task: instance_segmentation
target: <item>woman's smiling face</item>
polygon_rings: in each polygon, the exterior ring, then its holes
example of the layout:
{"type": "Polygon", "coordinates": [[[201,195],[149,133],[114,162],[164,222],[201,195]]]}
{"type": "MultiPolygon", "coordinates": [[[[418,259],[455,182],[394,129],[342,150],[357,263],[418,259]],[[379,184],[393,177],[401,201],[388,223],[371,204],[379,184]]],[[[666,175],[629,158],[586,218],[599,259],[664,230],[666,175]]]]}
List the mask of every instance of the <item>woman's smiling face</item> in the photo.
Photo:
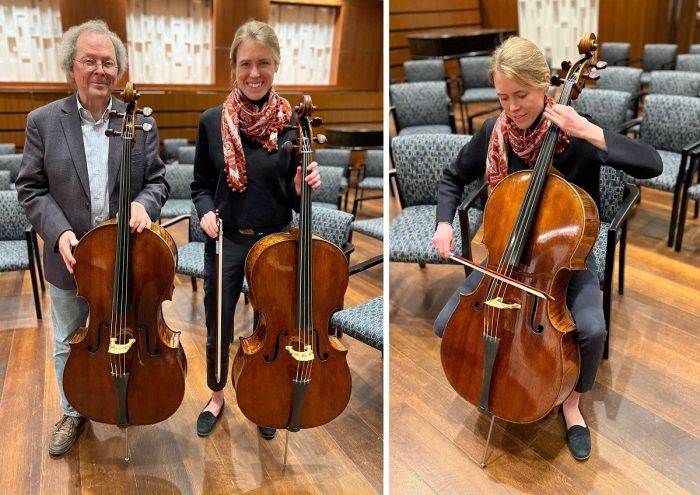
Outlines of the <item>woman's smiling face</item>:
{"type": "Polygon", "coordinates": [[[260,99],[265,96],[272,86],[274,81],[274,76],[277,71],[279,66],[274,60],[272,51],[264,44],[253,40],[247,39],[240,44],[236,51],[235,77],[239,88],[248,99],[255,101],[260,99]]]}

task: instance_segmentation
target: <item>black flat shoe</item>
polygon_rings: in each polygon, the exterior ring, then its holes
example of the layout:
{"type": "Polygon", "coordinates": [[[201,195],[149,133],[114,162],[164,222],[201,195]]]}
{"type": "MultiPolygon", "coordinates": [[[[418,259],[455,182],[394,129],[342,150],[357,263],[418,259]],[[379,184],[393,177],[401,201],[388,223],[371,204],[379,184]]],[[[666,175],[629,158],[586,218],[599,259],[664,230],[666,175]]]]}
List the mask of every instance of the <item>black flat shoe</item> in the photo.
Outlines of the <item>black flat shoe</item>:
{"type": "MultiPolygon", "coordinates": [[[[197,434],[200,436],[208,436],[211,432],[216,424],[220,416],[222,416],[223,410],[225,405],[225,401],[222,405],[218,415],[214,415],[214,414],[208,411],[202,411],[199,415],[197,421],[197,434]]],[[[211,398],[205,407],[205,410],[208,405],[211,402],[211,398]]]]}
{"type": "Polygon", "coordinates": [[[275,428],[271,428],[260,426],[258,425],[257,427],[260,434],[264,439],[269,440],[273,439],[276,433],[276,429],[275,428]]]}
{"type": "Polygon", "coordinates": [[[560,409],[562,419],[566,430],[566,439],[567,445],[573,457],[577,460],[582,461],[589,458],[591,450],[591,439],[589,427],[585,426],[575,425],[569,428],[567,428],[566,420],[563,413],[563,408],[560,409]]]}

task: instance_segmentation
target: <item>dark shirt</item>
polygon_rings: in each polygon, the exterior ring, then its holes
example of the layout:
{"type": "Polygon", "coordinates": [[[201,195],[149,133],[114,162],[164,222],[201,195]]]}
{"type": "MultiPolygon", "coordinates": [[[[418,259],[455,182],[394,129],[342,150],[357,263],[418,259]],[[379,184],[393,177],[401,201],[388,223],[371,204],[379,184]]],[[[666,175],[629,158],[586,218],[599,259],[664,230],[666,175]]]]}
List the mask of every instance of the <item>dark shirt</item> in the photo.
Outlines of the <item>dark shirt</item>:
{"type": "MultiPolygon", "coordinates": [[[[618,133],[603,130],[608,152],[601,150],[585,140],[573,137],[562,155],[554,160],[554,167],[560,171],[566,180],[584,189],[599,206],[599,184],[600,166],[605,165],[621,170],[636,178],[650,178],[659,175],[664,167],[657,151],[643,141],[631,139],[618,133]]],[[[438,192],[438,204],[435,221],[451,223],[463,193],[464,186],[485,175],[488,146],[497,116],[487,120],[466,146],[459,153],[456,159],[444,169],[438,192]]],[[[530,167],[510,148],[508,158],[508,174],[530,167]]]]}
{"type": "MultiPolygon", "coordinates": [[[[269,153],[259,144],[240,134],[246,163],[247,184],[244,192],[233,192],[228,185],[224,172],[225,165],[222,145],[221,122],[222,106],[206,110],[200,118],[194,163],[194,179],[191,186],[193,200],[200,218],[209,211],[214,211],[218,208],[224,227],[224,234],[240,229],[271,228],[285,226],[291,222],[292,209],[297,208],[298,202],[293,181],[297,166],[296,155],[283,150],[283,146],[286,141],[296,141],[296,134],[293,130],[281,132],[278,138],[279,150],[269,153]]],[[[290,125],[296,125],[296,114],[293,110],[290,125]]]]}

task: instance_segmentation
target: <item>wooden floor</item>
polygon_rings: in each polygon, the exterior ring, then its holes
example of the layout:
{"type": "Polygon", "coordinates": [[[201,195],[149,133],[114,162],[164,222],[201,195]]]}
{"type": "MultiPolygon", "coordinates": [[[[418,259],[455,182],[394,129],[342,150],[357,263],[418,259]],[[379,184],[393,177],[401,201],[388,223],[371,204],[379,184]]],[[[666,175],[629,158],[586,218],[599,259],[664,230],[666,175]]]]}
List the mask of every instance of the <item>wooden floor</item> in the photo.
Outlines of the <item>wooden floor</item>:
{"type": "MultiPolygon", "coordinates": [[[[430,265],[423,269],[415,265],[392,263],[390,267],[390,493],[538,493],[658,494],[675,493],[700,493],[700,329],[700,220],[689,220],[681,254],[666,247],[666,235],[670,212],[670,194],[644,190],[642,202],[631,217],[627,254],[625,295],[613,295],[610,359],[601,364],[594,389],[582,399],[582,410],[592,431],[593,452],[588,462],[576,462],[570,455],[564,441],[564,426],[556,411],[534,425],[515,425],[496,420],[486,470],[479,467],[490,421],[455,393],[443,374],[439,353],[440,340],[433,335],[432,324],[440,309],[465,276],[461,267],[430,265]]],[[[392,213],[399,207],[392,202],[392,213]]]]}
{"type": "MultiPolygon", "coordinates": [[[[0,273],[0,423],[3,433],[0,461],[0,489],[2,493],[35,494],[123,493],[134,494],[330,493],[379,493],[382,489],[383,408],[382,357],[381,352],[346,336],[341,340],[349,350],[348,361],[352,372],[353,390],[349,405],[339,417],[325,426],[290,434],[288,466],[283,470],[284,434],[278,434],[272,442],[261,439],[254,425],[246,419],[237,408],[233,388],[227,385],[225,413],[211,436],[202,439],[195,434],[196,417],[209,398],[204,367],[205,334],[201,282],[199,290],[193,294],[188,277],[176,277],[173,301],[163,305],[165,319],[172,328],[182,331],[182,341],[189,367],[184,400],[176,413],[166,421],[153,426],[128,428],[131,460],[124,462],[124,434],[115,426],[88,422],[75,447],[60,459],[48,456],[47,445],[54,424],[61,416],[52,355],[52,326],[48,293],[42,297],[44,320],[35,320],[31,284],[27,272],[0,273]]],[[[382,265],[352,276],[345,300],[347,308],[382,293],[382,265]]],[[[353,239],[356,249],[351,258],[351,264],[382,253],[382,242],[356,234],[353,239]]],[[[236,337],[250,333],[253,311],[241,301],[237,307],[236,337]]],[[[381,201],[375,206],[368,202],[361,213],[365,216],[381,216],[381,201]]],[[[172,230],[177,243],[186,240],[186,226],[172,230]]]]}

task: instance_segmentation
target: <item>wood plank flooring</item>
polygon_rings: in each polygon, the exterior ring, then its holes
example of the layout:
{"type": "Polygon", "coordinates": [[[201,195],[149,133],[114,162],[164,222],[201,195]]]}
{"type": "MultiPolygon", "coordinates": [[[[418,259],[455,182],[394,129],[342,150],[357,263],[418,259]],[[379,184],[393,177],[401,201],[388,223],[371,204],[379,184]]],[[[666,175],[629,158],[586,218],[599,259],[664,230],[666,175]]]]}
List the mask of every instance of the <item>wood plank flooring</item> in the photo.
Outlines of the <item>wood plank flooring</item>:
{"type": "MultiPolygon", "coordinates": [[[[382,492],[383,409],[382,356],[380,352],[347,336],[341,340],[348,349],[348,359],[353,381],[353,391],[349,405],[337,419],[321,427],[290,434],[288,465],[283,468],[284,432],[279,432],[273,441],[262,440],[255,427],[238,410],[233,389],[227,385],[225,412],[212,435],[206,438],[197,437],[195,429],[196,418],[209,397],[205,373],[205,332],[201,280],[198,292],[193,292],[188,278],[176,276],[173,300],[163,303],[164,318],[172,328],[182,331],[182,340],[189,366],[184,400],[176,414],[157,425],[128,428],[131,459],[124,462],[124,433],[114,426],[88,422],[73,449],[59,459],[50,457],[46,446],[54,425],[61,415],[52,356],[52,329],[49,294],[42,296],[43,320],[35,320],[30,279],[27,272],[0,273],[0,423],[3,433],[0,451],[0,492],[22,494],[124,494],[338,493],[369,494],[382,492]]],[[[345,300],[346,308],[382,293],[382,265],[351,277],[345,300]]],[[[382,253],[381,241],[356,234],[353,239],[356,249],[350,258],[352,264],[382,253]]],[[[247,335],[252,327],[252,309],[240,299],[237,307],[235,337],[247,335]]],[[[381,201],[366,203],[357,218],[379,216],[382,212],[381,201]]],[[[178,243],[186,241],[186,225],[173,226],[171,232],[178,243]]]]}
{"type": "MultiPolygon", "coordinates": [[[[700,220],[687,220],[683,250],[680,254],[665,246],[670,210],[670,194],[645,190],[629,224],[625,294],[613,296],[610,359],[601,364],[594,389],[582,399],[582,410],[592,431],[593,452],[588,462],[577,462],[570,456],[564,440],[564,426],[557,412],[532,425],[515,425],[496,420],[486,469],[479,469],[490,421],[455,393],[445,378],[439,356],[440,340],[433,335],[432,324],[443,304],[465,276],[459,266],[428,265],[424,270],[415,265],[392,263],[390,267],[390,493],[534,493],[663,494],[700,493],[700,360],[700,263],[700,220]]],[[[392,199],[391,208],[393,215],[399,208],[392,199]]]]}

